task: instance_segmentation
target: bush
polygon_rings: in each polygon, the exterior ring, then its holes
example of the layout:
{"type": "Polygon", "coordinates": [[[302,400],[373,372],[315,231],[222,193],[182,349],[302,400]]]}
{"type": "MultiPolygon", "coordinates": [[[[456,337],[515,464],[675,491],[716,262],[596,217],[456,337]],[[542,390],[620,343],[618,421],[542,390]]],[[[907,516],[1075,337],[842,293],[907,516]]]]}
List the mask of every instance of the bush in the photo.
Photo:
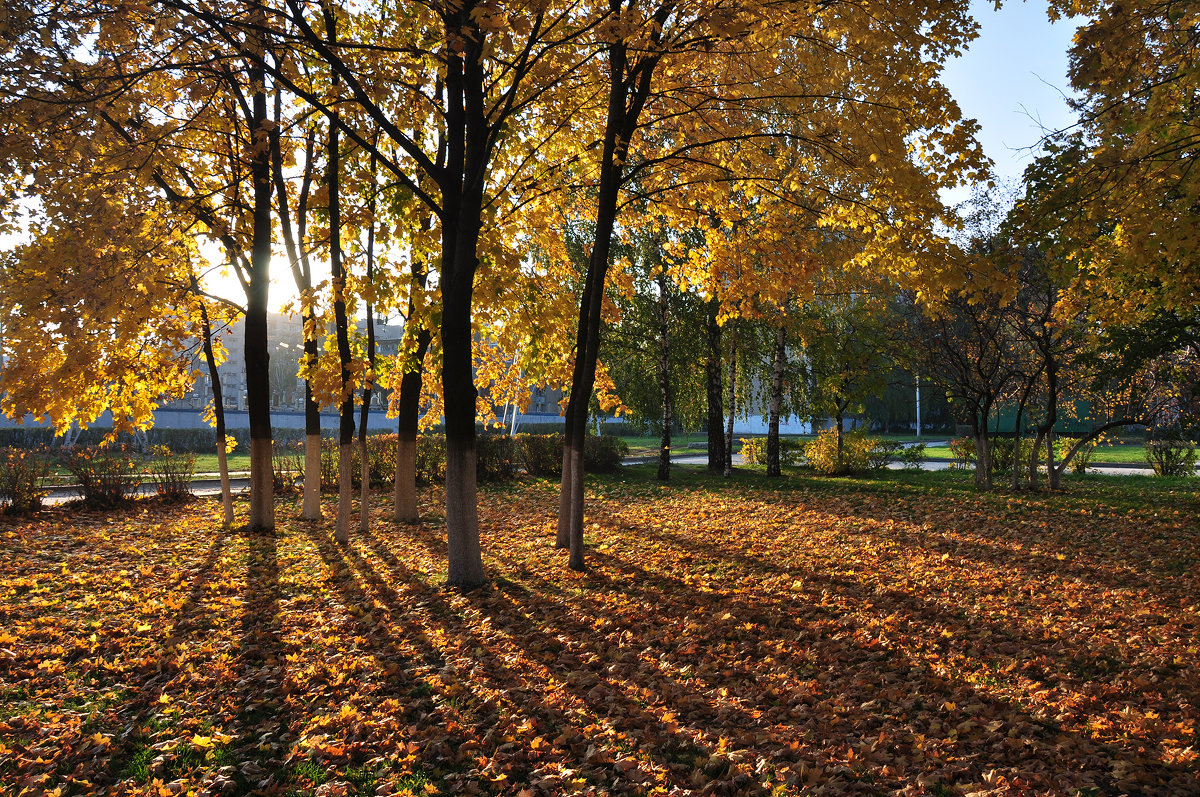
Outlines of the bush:
{"type": "Polygon", "coordinates": [[[160,445],[151,447],[150,472],[154,481],[158,495],[172,501],[181,501],[191,497],[190,485],[195,472],[195,455],[191,453],[174,452],[169,447],[160,445]]]}
{"type": "MultiPolygon", "coordinates": [[[[1096,442],[1092,441],[1081,446],[1076,452],[1069,464],[1070,471],[1077,475],[1085,474],[1089,466],[1096,448],[1096,442]]],[[[1055,442],[1056,454],[1060,461],[1066,456],[1076,441],[1072,438],[1058,438],[1055,442]]]]}
{"type": "Polygon", "coordinates": [[[273,491],[277,494],[283,494],[293,492],[296,488],[298,482],[302,480],[304,459],[302,445],[291,444],[286,446],[277,444],[273,448],[272,463],[273,491]]]}
{"type": "Polygon", "coordinates": [[[444,435],[436,434],[418,436],[416,444],[416,479],[419,484],[430,484],[445,480],[445,440],[444,435]]]}
{"type": "MultiPolygon", "coordinates": [[[[755,438],[739,438],[742,445],[741,451],[745,464],[752,465],[765,465],[767,461],[767,437],[757,437],[755,438]]],[[[805,447],[803,442],[797,439],[788,437],[780,437],[780,467],[799,465],[805,454],[805,447]]]]}
{"type": "Polygon", "coordinates": [[[537,477],[561,477],[562,469],[562,456],[563,436],[560,432],[550,434],[518,434],[516,440],[519,457],[527,473],[537,477]]]}
{"type": "Polygon", "coordinates": [[[740,438],[741,448],[741,453],[744,463],[748,465],[761,465],[766,463],[766,438],[740,438]]]}
{"type": "MultiPolygon", "coordinates": [[[[628,456],[629,448],[626,442],[615,436],[606,434],[601,436],[589,435],[585,438],[584,459],[584,466],[586,471],[594,473],[611,473],[619,469],[624,458],[628,456]]],[[[561,440],[559,446],[560,472],[561,470],[561,440]]]]}
{"type": "Polygon", "coordinates": [[[320,484],[322,490],[337,490],[339,486],[339,448],[337,439],[326,437],[322,437],[320,448],[320,469],[321,473],[320,484]]]}
{"type": "Polygon", "coordinates": [[[975,462],[976,456],[976,449],[974,439],[969,437],[961,437],[950,440],[949,447],[954,461],[951,467],[962,468],[966,468],[970,466],[975,462]]]}
{"type": "Polygon", "coordinates": [[[517,466],[514,454],[516,449],[512,436],[498,434],[486,434],[476,438],[476,471],[478,481],[503,481],[512,479],[516,475],[517,466]]]}
{"type": "Polygon", "coordinates": [[[902,442],[876,439],[867,455],[868,468],[872,470],[880,470],[886,468],[888,464],[896,460],[904,448],[902,442]]]}
{"type": "Polygon", "coordinates": [[[369,479],[372,486],[382,486],[394,482],[396,466],[398,442],[398,434],[394,433],[370,435],[366,440],[369,479]]]}
{"type": "Polygon", "coordinates": [[[46,457],[40,452],[8,448],[0,449],[0,501],[5,503],[5,512],[9,514],[25,514],[40,509],[44,498],[48,491],[42,487],[51,469],[46,457]]]}
{"type": "Polygon", "coordinates": [[[844,432],[841,463],[838,461],[837,446],[838,435],[836,429],[827,429],[822,431],[804,447],[804,454],[811,466],[819,472],[828,475],[836,475],[860,472],[867,469],[870,465],[871,452],[877,444],[877,439],[868,436],[865,431],[844,432]]]}
{"type": "Polygon", "coordinates": [[[903,463],[903,467],[907,470],[920,470],[927,458],[926,445],[923,441],[903,447],[899,453],[899,461],[903,463]]]}
{"type": "Polygon", "coordinates": [[[126,445],[95,447],[91,446],[75,447],[60,454],[61,463],[72,475],[79,486],[83,500],[90,505],[103,508],[115,507],[135,495],[142,481],[138,459],[126,445]]]}
{"type": "Polygon", "coordinates": [[[1157,476],[1190,476],[1195,474],[1196,450],[1190,441],[1180,438],[1147,441],[1145,445],[1145,459],[1157,476]]]}

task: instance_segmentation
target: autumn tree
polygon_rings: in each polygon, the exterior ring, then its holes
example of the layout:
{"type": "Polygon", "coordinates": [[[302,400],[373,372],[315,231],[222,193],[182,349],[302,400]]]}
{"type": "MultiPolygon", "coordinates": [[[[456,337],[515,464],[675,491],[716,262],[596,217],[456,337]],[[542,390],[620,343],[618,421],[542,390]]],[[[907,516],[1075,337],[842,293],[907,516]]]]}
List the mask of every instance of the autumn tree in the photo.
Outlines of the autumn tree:
{"type": "Polygon", "coordinates": [[[883,393],[891,364],[892,334],[897,324],[885,286],[858,286],[858,290],[845,290],[854,283],[832,279],[828,283],[830,291],[820,292],[799,311],[798,323],[806,369],[812,381],[810,404],[814,417],[826,414],[834,419],[837,438],[837,459],[839,468],[843,466],[845,422],[848,415],[863,413],[868,398],[883,393]]]}
{"type": "MultiPolygon", "coordinates": [[[[7,155],[19,174],[39,173],[46,180],[37,192],[80,193],[87,180],[112,185],[123,180],[136,188],[131,197],[165,199],[177,214],[222,246],[246,293],[246,353],[252,463],[250,527],[264,529],[274,527],[266,331],[268,270],[271,251],[271,187],[269,167],[267,89],[262,63],[263,43],[258,32],[242,38],[243,48],[260,56],[256,59],[229,58],[202,36],[195,36],[176,14],[124,6],[110,14],[91,5],[70,3],[46,9],[16,11],[7,45],[12,56],[3,74],[6,120],[16,126],[38,119],[42,124],[13,131],[7,155]],[[171,52],[172,58],[161,58],[159,50],[171,52]]],[[[102,226],[78,227],[80,233],[101,242],[106,234],[102,226]]]]}
{"type": "Polygon", "coordinates": [[[1200,290],[1196,254],[1200,249],[1200,226],[1197,222],[1200,188],[1194,165],[1200,141],[1200,122],[1194,105],[1200,79],[1194,66],[1200,59],[1196,11],[1185,4],[1144,0],[1120,3],[1097,1],[1079,3],[1051,2],[1050,16],[1075,16],[1083,20],[1070,51],[1069,75],[1078,98],[1071,101],[1081,120],[1075,130],[1051,137],[1046,155],[1027,171],[1026,182],[1038,184],[1037,201],[1026,204],[1026,221],[1052,233],[1061,246],[1049,255],[1075,259],[1106,315],[1139,315],[1159,308],[1187,313],[1195,307],[1200,290]]]}

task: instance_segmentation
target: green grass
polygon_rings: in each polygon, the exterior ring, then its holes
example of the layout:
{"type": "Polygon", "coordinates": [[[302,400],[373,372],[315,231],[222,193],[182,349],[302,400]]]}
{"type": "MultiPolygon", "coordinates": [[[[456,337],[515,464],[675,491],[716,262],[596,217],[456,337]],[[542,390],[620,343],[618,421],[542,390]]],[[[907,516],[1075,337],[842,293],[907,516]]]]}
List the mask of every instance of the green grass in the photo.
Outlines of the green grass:
{"type": "MultiPolygon", "coordinates": [[[[1096,447],[1091,459],[1091,464],[1134,464],[1146,467],[1143,445],[1139,442],[1108,444],[1096,447]]],[[[927,456],[931,458],[954,459],[948,446],[929,446],[926,450],[927,456]]]]}
{"type": "MultiPolygon", "coordinates": [[[[217,454],[196,454],[195,473],[219,473],[219,468],[217,454]]],[[[250,467],[250,459],[249,454],[232,454],[227,457],[227,461],[230,472],[247,471],[250,467]]]]}
{"type": "Polygon", "coordinates": [[[620,473],[606,476],[588,476],[602,493],[606,484],[635,492],[690,491],[720,492],[732,488],[755,492],[779,492],[803,490],[816,494],[844,495],[849,493],[882,498],[919,496],[937,501],[963,500],[1004,505],[1016,494],[1028,503],[1063,508],[1092,510],[1102,506],[1117,511],[1176,509],[1196,513],[1200,488],[1200,480],[1186,477],[1160,477],[1136,474],[1108,475],[1090,474],[1084,475],[1064,474],[1062,491],[1022,491],[1014,493],[1003,479],[997,479],[993,491],[981,492],[974,485],[972,472],[967,470],[920,471],[886,470],[853,476],[824,477],[807,468],[785,468],[782,477],[766,478],[763,466],[738,466],[730,478],[709,474],[703,465],[672,465],[669,482],[656,480],[657,465],[649,464],[624,467],[620,473]]]}

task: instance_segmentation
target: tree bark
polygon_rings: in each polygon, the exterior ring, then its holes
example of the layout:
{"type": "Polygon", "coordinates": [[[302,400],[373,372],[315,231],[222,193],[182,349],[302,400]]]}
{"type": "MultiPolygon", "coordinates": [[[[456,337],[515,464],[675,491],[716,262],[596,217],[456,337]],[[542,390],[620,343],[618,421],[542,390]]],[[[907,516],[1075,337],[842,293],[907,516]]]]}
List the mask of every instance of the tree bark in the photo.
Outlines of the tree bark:
{"type": "MultiPolygon", "coordinates": [[[[423,362],[432,338],[430,331],[423,329],[416,333],[416,352],[413,361],[407,364],[401,380],[398,408],[398,435],[393,517],[396,523],[411,523],[419,520],[419,513],[416,484],[416,445],[419,421],[420,400],[423,378],[423,362]]],[[[413,323],[413,304],[410,300],[408,323],[413,323]]]]}
{"type": "Polygon", "coordinates": [[[722,367],[721,328],[717,321],[717,309],[719,304],[716,299],[709,301],[709,312],[707,322],[707,343],[708,347],[706,369],[707,415],[707,468],[710,474],[723,474],[725,461],[724,416],[722,401],[722,367]]]}
{"type": "Polygon", "coordinates": [[[767,465],[766,476],[777,477],[781,475],[779,428],[782,403],[783,377],[786,352],[786,331],[782,321],[776,331],[776,338],[773,353],[772,378],[769,402],[769,420],[767,444],[767,465]]]}
{"type": "Polygon", "coordinates": [[[250,172],[253,190],[251,262],[246,287],[247,298],[244,351],[251,460],[249,530],[254,531],[269,531],[275,528],[273,475],[272,466],[273,444],[270,411],[269,358],[267,321],[269,274],[272,245],[271,201],[272,189],[267,102],[264,70],[257,62],[252,62],[250,70],[251,98],[251,132],[255,142],[251,157],[250,172]]]}
{"type": "MultiPolygon", "coordinates": [[[[317,321],[313,307],[311,269],[307,246],[308,199],[313,177],[315,134],[311,126],[306,134],[303,176],[296,209],[296,228],[293,234],[278,124],[271,129],[272,172],[275,186],[276,201],[282,235],[296,286],[300,293],[303,338],[304,402],[305,424],[303,491],[301,518],[307,520],[318,520],[321,516],[321,427],[320,408],[313,395],[311,374],[316,370],[319,355],[317,321]]],[[[282,118],[281,95],[277,90],[275,98],[276,120],[282,118]]]]}
{"type": "MultiPolygon", "coordinates": [[[[633,74],[627,74],[628,54],[626,42],[619,40],[608,44],[609,92],[600,168],[594,240],[581,297],[576,338],[575,360],[565,422],[563,462],[556,547],[570,547],[568,566],[578,571],[585,570],[583,543],[584,475],[584,456],[587,412],[593,389],[600,342],[602,300],[609,262],[612,236],[618,210],[617,203],[630,141],[637,128],[640,114],[650,93],[651,81],[659,55],[645,54],[633,74]]],[[[671,6],[665,4],[657,15],[660,31],[671,6]]]]}
{"type": "Polygon", "coordinates": [[[736,327],[731,330],[730,351],[728,367],[728,414],[725,441],[725,454],[723,475],[726,479],[731,476],[733,467],[734,429],[736,410],[737,345],[736,327]]]}
{"type": "Polygon", "coordinates": [[[1057,397],[1058,389],[1057,366],[1052,357],[1046,355],[1046,395],[1045,418],[1038,430],[1040,439],[1044,440],[1046,446],[1047,462],[1047,488],[1053,490],[1059,489],[1061,485],[1060,473],[1056,472],[1054,465],[1054,427],[1057,421],[1057,397]]]}
{"type": "MultiPolygon", "coordinates": [[[[212,331],[207,309],[200,298],[200,309],[204,352],[212,390],[218,461],[220,476],[224,526],[228,527],[232,526],[234,515],[226,449],[226,426],[222,390],[219,372],[212,345],[212,331]]],[[[191,277],[193,291],[199,298],[199,285],[194,273],[191,277]]]]}
{"type": "MultiPolygon", "coordinates": [[[[370,462],[367,443],[367,433],[374,375],[376,364],[376,347],[373,308],[369,300],[365,308],[366,318],[368,371],[364,378],[358,440],[360,461],[360,486],[359,529],[364,534],[369,531],[369,516],[370,462]]],[[[373,153],[370,160],[370,173],[372,182],[368,205],[369,214],[366,259],[367,286],[373,285],[374,275],[375,216],[376,210],[376,161],[373,153]]]]}
{"type": "Polygon", "coordinates": [[[664,263],[657,277],[659,292],[659,343],[658,364],[660,395],[662,406],[662,428],[657,479],[661,481],[669,481],[670,473],[671,435],[673,420],[673,413],[669,357],[670,349],[669,326],[670,317],[669,304],[669,284],[664,263]]]}
{"type": "MultiPolygon", "coordinates": [[[[336,111],[332,116],[329,132],[327,184],[330,237],[329,241],[335,329],[339,359],[341,396],[338,439],[339,457],[338,501],[335,531],[335,539],[342,544],[348,543],[352,511],[353,493],[354,404],[351,380],[351,354],[345,297],[346,279],[341,249],[339,125],[336,111]]],[[[336,29],[333,13],[326,8],[326,24],[330,42],[336,41],[336,29]]],[[[336,95],[339,80],[335,71],[332,79],[333,91],[336,95]]]]}
{"type": "Polygon", "coordinates": [[[973,430],[976,449],[976,465],[974,482],[978,488],[989,490],[993,487],[991,454],[987,429],[988,419],[990,415],[990,404],[984,404],[973,420],[973,430]],[[982,422],[978,417],[982,413],[982,422]]]}

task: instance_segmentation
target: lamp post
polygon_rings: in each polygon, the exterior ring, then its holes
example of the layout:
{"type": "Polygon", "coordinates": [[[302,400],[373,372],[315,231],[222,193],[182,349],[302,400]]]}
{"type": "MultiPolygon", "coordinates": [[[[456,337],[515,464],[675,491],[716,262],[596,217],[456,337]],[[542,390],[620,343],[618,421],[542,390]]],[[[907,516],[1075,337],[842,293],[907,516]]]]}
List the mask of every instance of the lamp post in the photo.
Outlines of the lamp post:
{"type": "Polygon", "coordinates": [[[916,435],[918,442],[921,438],[922,431],[921,420],[920,385],[920,379],[919,374],[916,377],[915,401],[916,403],[916,435]]]}

